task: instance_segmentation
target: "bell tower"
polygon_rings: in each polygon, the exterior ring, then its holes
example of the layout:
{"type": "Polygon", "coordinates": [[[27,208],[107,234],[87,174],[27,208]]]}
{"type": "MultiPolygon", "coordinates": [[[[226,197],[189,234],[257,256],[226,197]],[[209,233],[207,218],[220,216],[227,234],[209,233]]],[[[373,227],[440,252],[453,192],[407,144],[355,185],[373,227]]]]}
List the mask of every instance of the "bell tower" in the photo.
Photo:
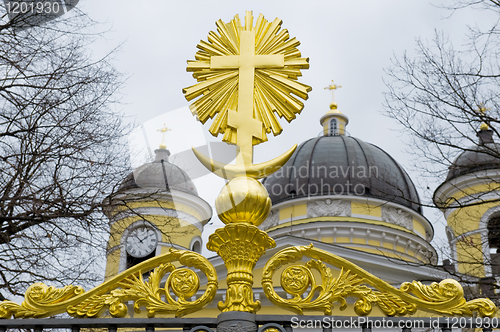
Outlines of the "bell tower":
{"type": "Polygon", "coordinates": [[[212,218],[212,210],[209,204],[198,196],[196,188],[187,174],[179,167],[169,162],[170,151],[166,149],[164,134],[169,130],[165,126],[160,130],[163,134],[162,142],[156,151],[154,161],[143,165],[134,170],[122,183],[116,194],[107,198],[103,203],[103,209],[110,222],[110,236],[107,248],[107,261],[105,278],[107,279],[143,261],[166,252],[172,247],[186,250],[191,250],[200,253],[202,248],[202,240],[201,236],[204,225],[212,218]]]}
{"type": "Polygon", "coordinates": [[[447,222],[446,231],[456,272],[482,278],[491,278],[500,277],[500,243],[499,239],[500,231],[500,145],[494,142],[493,132],[486,123],[482,123],[477,134],[478,138],[478,144],[465,150],[458,156],[450,167],[446,181],[437,188],[433,198],[434,202],[443,212],[447,222]]]}

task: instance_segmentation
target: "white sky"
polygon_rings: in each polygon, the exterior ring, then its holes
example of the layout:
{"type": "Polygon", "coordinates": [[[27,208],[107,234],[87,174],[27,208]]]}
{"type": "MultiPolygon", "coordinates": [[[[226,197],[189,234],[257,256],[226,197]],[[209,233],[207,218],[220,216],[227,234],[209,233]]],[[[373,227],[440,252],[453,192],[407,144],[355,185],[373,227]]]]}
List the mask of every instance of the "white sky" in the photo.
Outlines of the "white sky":
{"type": "MultiPolygon", "coordinates": [[[[351,119],[347,129],[350,135],[381,147],[403,165],[418,186],[419,174],[411,169],[411,155],[403,150],[408,137],[401,133],[396,122],[383,116],[384,67],[388,67],[394,54],[400,55],[406,50],[411,54],[415,46],[415,37],[431,40],[435,29],[444,30],[459,47],[465,42],[466,24],[484,23],[487,19],[484,12],[467,9],[453,14],[422,0],[352,1],[319,0],[299,1],[222,1],[194,0],[178,1],[152,0],[145,1],[87,0],[77,4],[95,20],[106,23],[112,29],[93,51],[99,55],[123,42],[121,52],[117,55],[116,66],[129,77],[123,89],[121,110],[133,121],[139,124],[155,119],[145,125],[154,148],[161,142],[161,135],[155,131],[165,123],[174,130],[167,134],[167,146],[173,154],[187,150],[191,145],[208,140],[218,141],[222,138],[211,138],[195,121],[189,111],[181,90],[196,83],[191,74],[186,72],[186,60],[195,58],[196,46],[201,39],[206,40],[209,30],[215,30],[215,21],[221,19],[228,23],[236,13],[243,17],[246,10],[252,10],[255,18],[260,12],[271,22],[276,16],[283,20],[282,28],[288,29],[291,37],[296,37],[301,43],[300,49],[302,56],[310,58],[310,70],[304,70],[300,81],[313,87],[303,112],[290,126],[283,121],[284,133],[255,148],[256,162],[272,159],[287,150],[294,144],[318,135],[321,130],[319,119],[328,109],[331,93],[322,89],[333,80],[343,86],[335,95],[340,110],[351,119]]],[[[195,180],[199,194],[212,205],[224,182],[211,176],[195,180]]],[[[438,236],[444,239],[443,220],[436,217],[441,214],[427,208],[425,215],[434,225],[438,236]]],[[[213,225],[206,228],[204,240],[221,223],[216,220],[213,225]]]]}

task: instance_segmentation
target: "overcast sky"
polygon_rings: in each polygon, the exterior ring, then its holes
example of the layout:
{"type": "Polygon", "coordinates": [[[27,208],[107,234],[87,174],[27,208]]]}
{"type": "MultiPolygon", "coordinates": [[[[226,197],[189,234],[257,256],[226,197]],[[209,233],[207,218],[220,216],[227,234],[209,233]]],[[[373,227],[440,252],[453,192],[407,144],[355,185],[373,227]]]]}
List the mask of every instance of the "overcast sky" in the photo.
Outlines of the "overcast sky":
{"type": "MultiPolygon", "coordinates": [[[[116,59],[116,67],[129,77],[122,91],[122,104],[118,108],[125,113],[129,121],[144,125],[153,149],[157,147],[161,139],[156,130],[165,120],[172,131],[167,134],[167,146],[174,153],[185,151],[192,145],[210,140],[219,142],[222,137],[212,138],[197,124],[187,108],[181,89],[196,83],[191,74],[186,72],[186,60],[194,58],[198,41],[206,39],[208,32],[215,29],[215,21],[221,19],[228,23],[236,13],[242,18],[247,10],[252,10],[255,18],[261,12],[269,22],[277,17],[283,20],[282,28],[287,28],[291,36],[302,42],[299,48],[303,56],[310,58],[310,70],[304,70],[300,81],[313,87],[301,115],[289,125],[282,121],[284,129],[282,134],[255,148],[256,162],[272,159],[287,150],[294,144],[318,135],[321,130],[319,119],[328,109],[332,93],[323,89],[333,79],[343,87],[336,92],[336,100],[340,109],[350,120],[347,130],[350,135],[381,147],[403,165],[418,186],[419,175],[412,168],[411,155],[405,151],[405,142],[408,138],[394,120],[383,117],[384,68],[390,66],[392,57],[406,51],[411,54],[415,46],[415,37],[432,40],[435,29],[445,31],[458,47],[465,42],[466,24],[488,21],[485,13],[468,9],[456,12],[450,16],[450,12],[424,0],[360,1],[311,0],[307,1],[221,1],[193,0],[179,1],[151,0],[146,1],[86,0],[77,5],[95,20],[105,23],[111,30],[103,41],[96,43],[94,52],[99,55],[123,42],[122,48],[116,59]],[[184,138],[191,134],[190,141],[184,138]]],[[[212,205],[224,182],[210,176],[195,180],[200,196],[212,205]]],[[[437,212],[427,209],[424,214],[435,226],[438,236],[444,238],[443,220],[437,219],[437,212]]],[[[216,220],[213,225],[205,229],[204,241],[213,230],[222,224],[216,220]]],[[[421,198],[426,195],[420,191],[421,198]]]]}

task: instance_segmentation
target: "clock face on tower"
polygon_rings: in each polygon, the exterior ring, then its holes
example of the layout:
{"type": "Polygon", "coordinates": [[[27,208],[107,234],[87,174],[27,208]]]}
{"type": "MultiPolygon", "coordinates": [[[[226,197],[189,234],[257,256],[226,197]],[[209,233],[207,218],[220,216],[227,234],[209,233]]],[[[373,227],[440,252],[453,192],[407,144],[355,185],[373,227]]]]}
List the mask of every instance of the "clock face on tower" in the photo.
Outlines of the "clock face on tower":
{"type": "Polygon", "coordinates": [[[125,243],[126,250],[129,255],[137,258],[141,258],[146,256],[150,254],[155,251],[158,243],[156,232],[153,228],[143,225],[132,229],[126,238],[125,243]]]}

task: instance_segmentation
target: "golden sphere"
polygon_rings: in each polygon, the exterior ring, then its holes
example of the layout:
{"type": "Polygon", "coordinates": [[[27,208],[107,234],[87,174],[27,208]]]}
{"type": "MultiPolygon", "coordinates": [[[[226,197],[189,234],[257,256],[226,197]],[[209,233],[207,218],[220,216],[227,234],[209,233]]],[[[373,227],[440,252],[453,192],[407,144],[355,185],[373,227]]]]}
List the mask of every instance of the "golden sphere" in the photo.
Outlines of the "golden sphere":
{"type": "Polygon", "coordinates": [[[226,224],[239,222],[252,224],[256,226],[260,225],[267,217],[271,209],[271,201],[265,187],[258,181],[252,178],[242,177],[238,177],[228,182],[222,189],[215,203],[217,212],[220,219],[226,224]]]}
{"type": "Polygon", "coordinates": [[[333,110],[337,109],[338,107],[337,103],[331,103],[330,105],[330,109],[333,110]]]}

